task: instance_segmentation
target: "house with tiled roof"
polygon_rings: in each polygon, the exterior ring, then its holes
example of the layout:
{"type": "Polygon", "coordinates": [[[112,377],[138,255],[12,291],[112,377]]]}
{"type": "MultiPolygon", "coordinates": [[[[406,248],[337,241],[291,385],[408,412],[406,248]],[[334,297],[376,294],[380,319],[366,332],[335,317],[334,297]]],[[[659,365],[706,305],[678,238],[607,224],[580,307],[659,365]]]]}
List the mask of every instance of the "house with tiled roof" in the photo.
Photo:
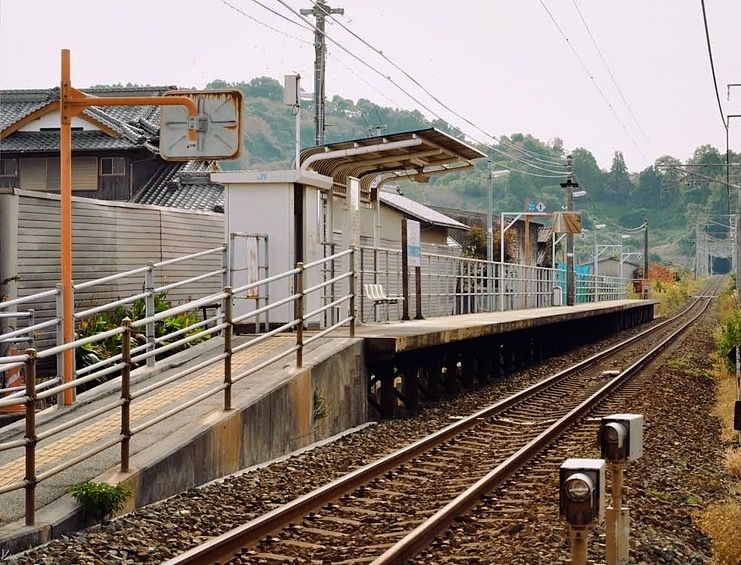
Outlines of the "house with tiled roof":
{"type": "MultiPolygon", "coordinates": [[[[72,123],[72,189],[74,195],[104,200],[131,201],[137,202],[141,193],[171,192],[192,183],[202,186],[209,183],[209,171],[215,169],[215,163],[193,162],[178,163],[165,161],[158,155],[160,107],[152,105],[137,106],[88,107],[72,123]]],[[[59,88],[53,89],[0,91],[0,187],[49,192],[59,192],[59,163],[60,125],[59,88]]],[[[175,87],[103,87],[84,89],[85,93],[95,96],[159,96],[175,87]]]]}

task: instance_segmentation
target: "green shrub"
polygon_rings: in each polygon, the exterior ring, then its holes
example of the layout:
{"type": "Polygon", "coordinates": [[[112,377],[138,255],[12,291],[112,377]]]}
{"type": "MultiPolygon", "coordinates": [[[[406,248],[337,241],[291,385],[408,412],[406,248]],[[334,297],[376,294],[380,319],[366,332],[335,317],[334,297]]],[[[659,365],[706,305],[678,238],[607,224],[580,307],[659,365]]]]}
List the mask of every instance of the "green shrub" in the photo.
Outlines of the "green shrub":
{"type": "Polygon", "coordinates": [[[133,494],[133,490],[126,484],[113,485],[103,482],[98,483],[90,481],[85,481],[72,485],[67,488],[67,492],[82,506],[86,514],[94,517],[103,523],[108,516],[122,509],[127,498],[133,494]]]}
{"type": "MultiPolygon", "coordinates": [[[[121,306],[110,312],[101,312],[81,320],[77,326],[76,339],[89,337],[121,326],[124,318],[128,317],[133,321],[146,317],[146,306],[145,299],[141,298],[131,304],[128,308],[121,306]]],[[[120,334],[104,340],[82,346],[76,349],[76,365],[78,369],[97,363],[120,353],[122,344],[123,336],[120,334]]],[[[181,330],[198,322],[198,315],[194,312],[184,312],[155,323],[155,337],[160,338],[177,331],[181,330]]],[[[154,295],[155,313],[160,313],[172,307],[165,293],[158,293],[154,295]]],[[[131,345],[132,349],[146,344],[146,336],[143,328],[138,328],[138,332],[132,332],[131,345]]],[[[167,353],[169,355],[190,347],[209,338],[209,334],[204,334],[202,338],[195,339],[167,353]]],[[[194,336],[202,331],[199,327],[183,335],[178,336],[172,341],[194,336]]],[[[98,381],[78,388],[79,392],[106,380],[111,377],[101,377],[98,381]]],[[[170,340],[165,339],[158,347],[168,344],[170,340]]]]}

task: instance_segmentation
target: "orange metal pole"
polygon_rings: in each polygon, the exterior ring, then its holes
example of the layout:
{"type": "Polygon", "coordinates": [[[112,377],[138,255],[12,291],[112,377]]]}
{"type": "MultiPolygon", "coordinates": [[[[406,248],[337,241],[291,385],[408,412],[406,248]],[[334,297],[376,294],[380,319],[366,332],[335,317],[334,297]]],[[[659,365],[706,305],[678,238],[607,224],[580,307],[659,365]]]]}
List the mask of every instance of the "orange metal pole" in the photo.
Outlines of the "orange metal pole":
{"type": "MultiPolygon", "coordinates": [[[[67,103],[70,87],[70,53],[69,49],[63,49],[61,55],[60,122],[60,222],[61,278],[63,294],[63,339],[65,344],[74,342],[74,316],[72,270],[72,219],[71,186],[72,182],[71,159],[71,117],[68,110],[67,103]]],[[[63,351],[63,371],[62,382],[67,383],[74,379],[74,350],[63,351]]],[[[74,399],[73,389],[64,390],[63,401],[65,406],[71,405],[74,399]]]]}
{"type": "MultiPolygon", "coordinates": [[[[71,120],[87,107],[94,106],[140,105],[185,105],[189,118],[195,118],[198,112],[196,103],[188,96],[146,97],[95,97],[89,96],[71,86],[70,61],[70,50],[62,49],[61,55],[60,116],[60,241],[61,251],[60,255],[61,265],[60,272],[63,294],[63,340],[65,344],[74,342],[74,312],[72,278],[72,205],[71,201],[72,189],[71,127],[71,120]]],[[[74,376],[74,350],[68,350],[63,353],[63,372],[62,381],[66,383],[72,381],[74,376]]],[[[71,405],[74,400],[74,391],[68,388],[64,392],[63,405],[71,405]]],[[[188,136],[190,140],[196,140],[197,132],[196,127],[188,127],[188,136]]]]}

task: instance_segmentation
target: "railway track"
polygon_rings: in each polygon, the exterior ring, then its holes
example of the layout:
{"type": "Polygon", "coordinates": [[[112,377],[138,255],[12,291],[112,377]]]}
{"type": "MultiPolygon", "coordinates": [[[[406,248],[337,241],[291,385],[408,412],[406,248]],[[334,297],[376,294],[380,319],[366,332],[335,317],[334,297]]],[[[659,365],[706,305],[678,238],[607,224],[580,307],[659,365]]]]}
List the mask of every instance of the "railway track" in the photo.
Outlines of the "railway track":
{"type": "Polygon", "coordinates": [[[654,358],[705,310],[715,287],[696,299],[683,313],[591,357],[493,405],[479,411],[372,464],[367,465],[167,562],[171,565],[189,563],[379,563],[406,563],[425,550],[437,536],[486,497],[488,501],[482,523],[493,524],[506,533],[508,518],[519,512],[532,482],[543,480],[552,472],[553,456],[545,451],[569,430],[567,445],[593,441],[595,425],[588,416],[615,411],[624,395],[635,394],[629,380],[654,358]],[[491,491],[508,483],[510,489],[500,498],[491,496],[491,491]],[[528,464],[526,481],[517,473],[528,464]]]}

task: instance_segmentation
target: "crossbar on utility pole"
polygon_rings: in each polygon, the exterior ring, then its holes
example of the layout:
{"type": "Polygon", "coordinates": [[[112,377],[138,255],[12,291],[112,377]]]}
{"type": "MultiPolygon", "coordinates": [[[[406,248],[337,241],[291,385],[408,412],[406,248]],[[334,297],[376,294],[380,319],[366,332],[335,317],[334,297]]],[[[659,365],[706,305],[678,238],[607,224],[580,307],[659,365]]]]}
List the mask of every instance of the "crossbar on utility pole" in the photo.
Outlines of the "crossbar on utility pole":
{"type": "Polygon", "coordinates": [[[314,82],[315,114],[315,145],[324,145],[325,119],[325,65],[326,55],[325,26],[326,16],[334,14],[344,15],[344,8],[332,8],[323,0],[315,0],[313,8],[300,10],[301,14],[305,16],[313,15],[316,19],[314,39],[315,53],[314,82]]]}

